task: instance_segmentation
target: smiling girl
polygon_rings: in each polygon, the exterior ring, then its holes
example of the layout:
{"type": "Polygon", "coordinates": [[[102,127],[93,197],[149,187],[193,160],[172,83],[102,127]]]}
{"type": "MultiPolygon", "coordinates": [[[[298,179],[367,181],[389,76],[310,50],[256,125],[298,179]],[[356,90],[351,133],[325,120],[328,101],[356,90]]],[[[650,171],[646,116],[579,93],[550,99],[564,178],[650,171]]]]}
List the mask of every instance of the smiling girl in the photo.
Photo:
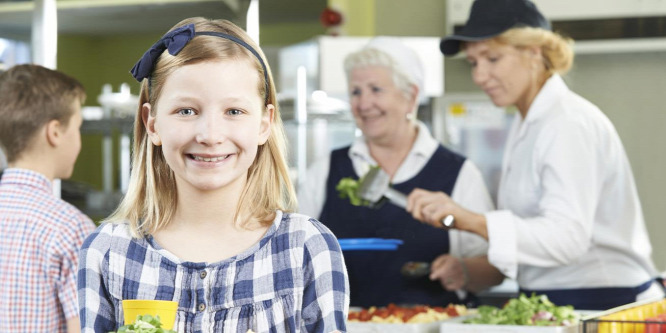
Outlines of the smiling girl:
{"type": "Polygon", "coordinates": [[[114,330],[123,325],[122,299],[172,300],[179,303],[174,329],[180,332],[245,332],[251,329],[257,332],[321,332],[344,331],[349,299],[346,271],[337,240],[328,229],[312,218],[292,212],[296,204],[284,156],[285,138],[275,98],[275,89],[268,65],[261,51],[244,31],[227,21],[192,18],[180,22],[148,50],[132,70],[133,76],[142,83],[140,102],[135,121],[133,169],[129,189],[117,210],[84,244],[80,265],[79,294],[82,327],[85,332],[102,332],[114,330]]]}

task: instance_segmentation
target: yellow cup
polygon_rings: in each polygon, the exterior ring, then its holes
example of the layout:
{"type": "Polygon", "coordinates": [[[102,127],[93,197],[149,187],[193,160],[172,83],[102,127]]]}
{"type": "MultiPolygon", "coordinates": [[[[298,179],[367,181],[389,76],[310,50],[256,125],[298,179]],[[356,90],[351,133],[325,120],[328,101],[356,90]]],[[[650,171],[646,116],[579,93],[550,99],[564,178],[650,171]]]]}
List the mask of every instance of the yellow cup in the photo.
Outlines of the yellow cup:
{"type": "Polygon", "coordinates": [[[149,314],[153,316],[159,316],[163,329],[172,329],[174,324],[178,305],[178,303],[174,301],[154,300],[123,300],[122,303],[124,314],[124,320],[126,325],[134,322],[138,315],[145,315],[149,314]]]}

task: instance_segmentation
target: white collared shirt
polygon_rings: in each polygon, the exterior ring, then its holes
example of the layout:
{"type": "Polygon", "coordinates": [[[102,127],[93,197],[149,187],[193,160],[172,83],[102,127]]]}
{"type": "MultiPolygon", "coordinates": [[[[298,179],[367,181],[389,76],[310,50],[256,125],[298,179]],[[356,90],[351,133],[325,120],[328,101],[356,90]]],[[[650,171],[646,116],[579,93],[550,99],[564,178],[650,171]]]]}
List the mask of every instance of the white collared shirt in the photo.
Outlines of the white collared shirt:
{"type": "MultiPolygon", "coordinates": [[[[464,207],[475,212],[482,213],[492,210],[494,206],[480,171],[468,158],[464,163],[457,178],[451,195],[452,199],[464,207]]],[[[314,163],[308,169],[306,180],[298,190],[299,212],[307,215],[316,217],[320,216],[326,197],[326,186],[330,165],[330,154],[314,163]]],[[[426,126],[422,122],[418,122],[418,134],[413,146],[405,159],[396,172],[392,180],[393,183],[402,183],[416,176],[425,166],[435,152],[439,144],[431,135],[426,126]]],[[[464,257],[483,255],[487,253],[488,246],[487,242],[477,235],[456,230],[450,230],[450,251],[452,255],[464,257]]],[[[349,153],[356,175],[359,177],[365,174],[371,166],[377,165],[376,161],[371,157],[364,137],[361,136],[352,144],[349,153]]]]}
{"type": "Polygon", "coordinates": [[[516,279],[523,289],[559,289],[605,287],[632,287],[642,284],[657,275],[650,257],[651,249],[637,192],[629,162],[618,134],[610,121],[596,106],[569,90],[560,75],[553,75],[546,83],[534,100],[525,119],[516,116],[508,137],[504,155],[502,176],[498,192],[498,211],[486,213],[489,238],[489,261],[507,276],[516,279]]]}

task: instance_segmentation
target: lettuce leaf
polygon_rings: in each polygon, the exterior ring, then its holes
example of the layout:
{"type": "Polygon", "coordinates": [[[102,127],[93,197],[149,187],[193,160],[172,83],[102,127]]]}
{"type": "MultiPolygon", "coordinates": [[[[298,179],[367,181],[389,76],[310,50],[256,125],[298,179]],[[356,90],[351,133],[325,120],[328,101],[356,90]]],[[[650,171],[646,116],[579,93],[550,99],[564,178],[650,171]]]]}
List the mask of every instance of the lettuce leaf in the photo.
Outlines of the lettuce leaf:
{"type": "Polygon", "coordinates": [[[521,293],[519,297],[509,300],[502,309],[492,306],[479,306],[478,311],[479,315],[473,318],[466,320],[465,323],[480,324],[503,325],[521,325],[544,326],[564,326],[574,324],[580,320],[580,316],[574,312],[574,308],[570,305],[564,306],[556,306],[548,299],[546,295],[537,295],[533,294],[530,298],[521,293]]]}
{"type": "MultiPolygon", "coordinates": [[[[116,333],[178,333],[175,331],[161,328],[161,322],[159,316],[145,315],[139,315],[134,323],[120,327],[116,333]]],[[[114,333],[113,331],[108,333],[114,333]]]]}

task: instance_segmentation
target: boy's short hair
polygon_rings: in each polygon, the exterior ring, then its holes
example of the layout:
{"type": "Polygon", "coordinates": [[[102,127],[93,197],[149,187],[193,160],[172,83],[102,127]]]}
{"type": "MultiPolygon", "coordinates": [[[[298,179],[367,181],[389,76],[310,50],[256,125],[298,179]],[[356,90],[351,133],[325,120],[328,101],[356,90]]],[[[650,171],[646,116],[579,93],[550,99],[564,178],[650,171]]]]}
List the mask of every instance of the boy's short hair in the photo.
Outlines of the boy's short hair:
{"type": "Polygon", "coordinates": [[[0,75],[0,129],[0,145],[5,153],[7,161],[12,164],[28,147],[36,132],[44,125],[52,120],[57,120],[67,127],[74,110],[72,106],[75,101],[84,102],[86,97],[85,89],[79,81],[61,72],[36,65],[27,64],[14,66],[0,75]]]}

